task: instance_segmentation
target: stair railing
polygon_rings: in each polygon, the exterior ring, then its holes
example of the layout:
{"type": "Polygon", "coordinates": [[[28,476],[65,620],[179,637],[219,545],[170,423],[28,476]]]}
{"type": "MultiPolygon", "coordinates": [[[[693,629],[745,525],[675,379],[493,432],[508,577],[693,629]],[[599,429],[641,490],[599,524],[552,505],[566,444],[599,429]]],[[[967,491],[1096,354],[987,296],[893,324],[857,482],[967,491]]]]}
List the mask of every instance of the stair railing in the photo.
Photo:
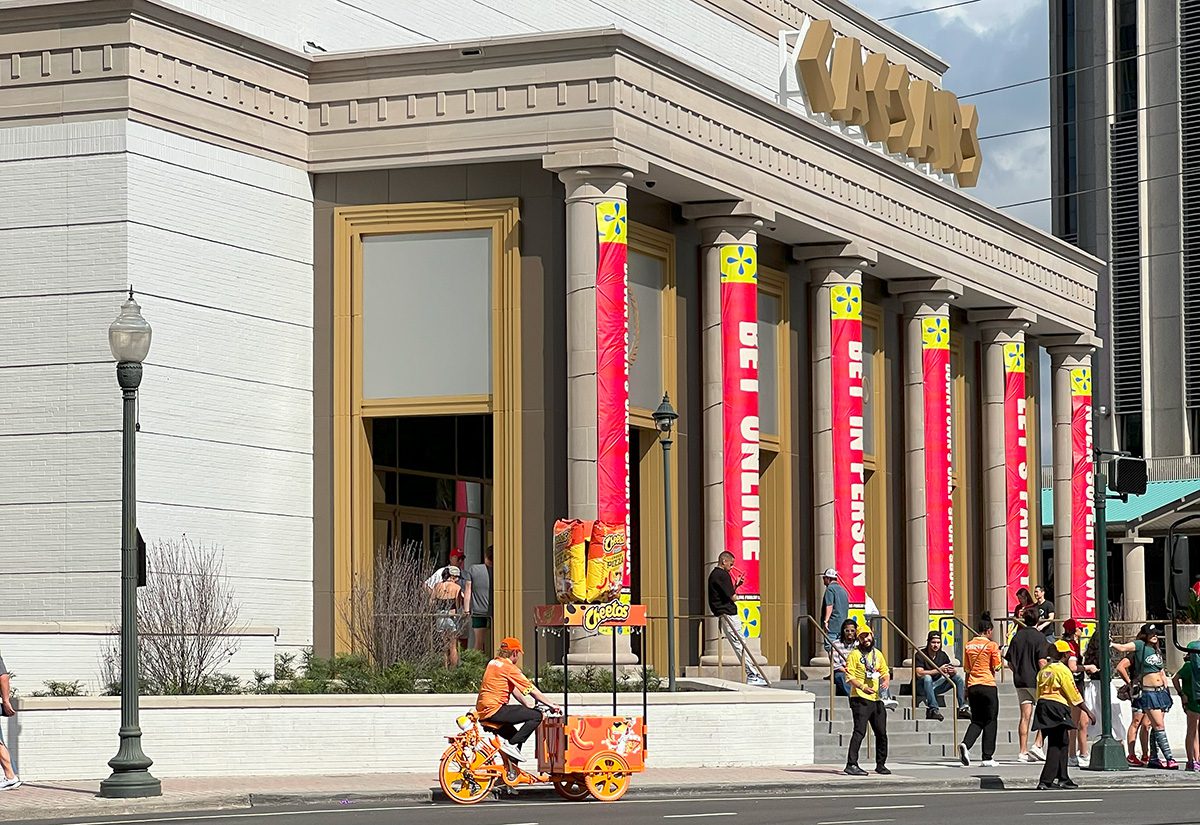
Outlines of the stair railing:
{"type": "MultiPolygon", "coordinates": [[[[797,618],[795,628],[795,648],[798,666],[800,656],[799,652],[802,648],[800,643],[801,629],[805,620],[811,623],[817,634],[817,638],[827,639],[827,634],[822,624],[817,621],[811,614],[805,614],[797,618]]],[[[831,724],[834,720],[836,687],[834,676],[835,670],[833,652],[832,648],[829,652],[828,695],[828,705],[829,713],[828,720],[831,724]]]]}
{"type": "MultiPolygon", "coordinates": [[[[912,640],[895,622],[885,615],[880,615],[879,619],[892,628],[904,641],[912,652],[911,660],[912,674],[911,692],[912,696],[912,722],[917,723],[917,695],[918,685],[917,666],[918,656],[925,660],[929,668],[937,670],[937,665],[924,653],[924,649],[916,645],[912,640]]],[[[958,743],[958,708],[956,702],[951,715],[954,742],[958,743]]],[[[953,682],[950,690],[954,690],[953,682]]]]}

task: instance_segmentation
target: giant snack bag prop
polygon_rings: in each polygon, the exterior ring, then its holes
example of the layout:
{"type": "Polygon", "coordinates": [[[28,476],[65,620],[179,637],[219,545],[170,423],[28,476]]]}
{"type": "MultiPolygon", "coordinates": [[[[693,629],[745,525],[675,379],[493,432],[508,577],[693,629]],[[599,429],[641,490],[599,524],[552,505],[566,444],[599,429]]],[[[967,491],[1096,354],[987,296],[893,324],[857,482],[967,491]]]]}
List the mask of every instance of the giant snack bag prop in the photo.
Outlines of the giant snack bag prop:
{"type": "Polygon", "coordinates": [[[626,533],[623,525],[615,525],[600,521],[584,521],[573,519],[561,519],[555,522],[553,536],[553,564],[556,598],[561,604],[580,603],[602,603],[617,599],[621,594],[627,551],[626,533]]]}
{"type": "Polygon", "coordinates": [[[586,601],[591,603],[606,602],[619,597],[621,593],[627,546],[625,529],[624,525],[615,525],[596,520],[592,525],[590,541],[587,550],[587,584],[586,601]]]}
{"type": "Polygon", "coordinates": [[[590,531],[583,521],[573,519],[569,520],[559,519],[554,525],[553,548],[553,563],[556,598],[561,603],[585,602],[587,586],[586,565],[586,545],[590,531]]]}

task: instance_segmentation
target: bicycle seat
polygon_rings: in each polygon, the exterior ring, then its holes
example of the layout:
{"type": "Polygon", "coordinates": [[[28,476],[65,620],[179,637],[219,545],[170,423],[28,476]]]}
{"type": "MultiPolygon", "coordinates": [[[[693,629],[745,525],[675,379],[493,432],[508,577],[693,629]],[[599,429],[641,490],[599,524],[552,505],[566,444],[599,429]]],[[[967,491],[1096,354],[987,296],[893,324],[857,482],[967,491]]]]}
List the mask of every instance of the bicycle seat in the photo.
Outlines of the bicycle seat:
{"type": "Polygon", "coordinates": [[[481,720],[480,724],[485,730],[498,731],[503,725],[500,723],[488,720],[481,720]]]}

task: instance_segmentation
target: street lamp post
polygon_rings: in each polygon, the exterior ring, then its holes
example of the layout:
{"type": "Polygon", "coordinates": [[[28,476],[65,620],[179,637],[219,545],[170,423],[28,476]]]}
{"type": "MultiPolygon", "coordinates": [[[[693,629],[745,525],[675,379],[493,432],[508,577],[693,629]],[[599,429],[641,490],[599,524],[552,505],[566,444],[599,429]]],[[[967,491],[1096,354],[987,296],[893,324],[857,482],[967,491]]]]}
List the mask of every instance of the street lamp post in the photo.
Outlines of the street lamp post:
{"type": "Polygon", "coordinates": [[[1129,769],[1125,756],[1125,749],[1111,735],[1112,720],[1111,695],[1112,669],[1111,665],[1109,600],[1108,587],[1108,546],[1106,530],[1106,508],[1107,496],[1105,475],[1099,470],[1102,451],[1096,449],[1093,453],[1094,471],[1095,539],[1099,544],[1096,574],[1098,624],[1096,634],[1090,643],[1104,645],[1099,658],[1101,669],[1100,688],[1101,736],[1092,746],[1088,769],[1100,771],[1123,771],[1129,769]]]}
{"type": "Polygon", "coordinates": [[[100,796],[110,798],[135,798],[161,795],[161,782],[148,771],[153,762],[142,751],[139,718],[139,678],[137,620],[136,478],[135,445],[138,388],[142,377],[142,364],[150,347],[152,330],[141,314],[130,287],[128,299],[123,303],[118,317],[109,327],[109,345],[117,365],[117,379],[123,395],[122,469],[121,590],[121,711],[120,742],[118,752],[108,763],[114,772],[100,784],[100,796]]]}
{"type": "Polygon", "coordinates": [[[667,671],[669,691],[676,692],[675,661],[675,612],[672,513],[670,478],[670,450],[672,443],[672,430],[678,415],[670,403],[668,394],[664,393],[663,400],[652,416],[659,433],[663,453],[665,546],[667,618],[667,671]]]}

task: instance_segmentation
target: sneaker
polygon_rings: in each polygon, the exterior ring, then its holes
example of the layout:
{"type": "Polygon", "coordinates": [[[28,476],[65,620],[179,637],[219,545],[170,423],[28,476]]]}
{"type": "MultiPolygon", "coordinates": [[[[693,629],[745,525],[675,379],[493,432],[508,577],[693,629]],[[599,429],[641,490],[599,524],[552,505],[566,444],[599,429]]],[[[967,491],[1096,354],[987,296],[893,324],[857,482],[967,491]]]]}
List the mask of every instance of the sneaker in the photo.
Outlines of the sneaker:
{"type": "Polygon", "coordinates": [[[1149,756],[1145,754],[1143,754],[1140,759],[1141,766],[1145,767],[1149,766],[1151,760],[1149,756]]]}
{"type": "Polygon", "coordinates": [[[1156,758],[1152,758],[1147,762],[1145,766],[1151,769],[1164,769],[1164,763],[1160,759],[1156,758]]]}
{"type": "Polygon", "coordinates": [[[881,765],[876,767],[875,772],[878,775],[891,775],[892,771],[885,766],[881,765]]]}
{"type": "Polygon", "coordinates": [[[1127,764],[1133,767],[1143,767],[1144,765],[1142,761],[1135,755],[1129,754],[1127,757],[1127,764]]]}
{"type": "Polygon", "coordinates": [[[967,746],[963,743],[959,743],[958,748],[960,762],[963,766],[968,767],[971,765],[970,755],[967,746]]]}
{"type": "Polygon", "coordinates": [[[1077,756],[1073,755],[1068,758],[1068,766],[1077,768],[1079,765],[1079,761],[1077,756]]]}
{"type": "Polygon", "coordinates": [[[1039,762],[1044,762],[1046,758],[1045,754],[1041,747],[1032,744],[1029,749],[1029,754],[1035,758],[1039,762]]]}
{"type": "Polygon", "coordinates": [[[768,687],[768,682],[762,677],[758,675],[754,675],[747,678],[746,684],[751,686],[768,687]]]}
{"type": "Polygon", "coordinates": [[[867,772],[857,765],[849,765],[844,769],[844,773],[849,776],[853,776],[857,777],[868,776],[867,772]]]}
{"type": "Polygon", "coordinates": [[[889,697],[881,700],[885,709],[889,711],[893,711],[897,709],[899,705],[898,700],[889,697]]]}
{"type": "Polygon", "coordinates": [[[1169,759],[1161,762],[1161,769],[1168,770],[1177,770],[1179,767],[1179,763],[1173,759],[1169,759]]]}
{"type": "Polygon", "coordinates": [[[19,776],[15,775],[12,779],[8,779],[0,780],[0,791],[13,790],[17,789],[22,785],[22,781],[19,776]]]}
{"type": "Polygon", "coordinates": [[[1023,752],[1018,755],[1017,760],[1020,763],[1032,763],[1037,760],[1027,752],[1023,752]]]}
{"type": "Polygon", "coordinates": [[[987,759],[980,762],[981,766],[986,767],[999,767],[999,762],[994,759],[987,759]]]}
{"type": "Polygon", "coordinates": [[[1080,768],[1084,769],[1088,769],[1090,766],[1090,757],[1086,756],[1079,756],[1077,760],[1080,768]]]}
{"type": "Polygon", "coordinates": [[[501,752],[518,762],[524,761],[525,758],[519,746],[514,745],[509,741],[501,739],[500,744],[500,748],[501,752]]]}
{"type": "Polygon", "coordinates": [[[925,718],[928,720],[944,721],[944,717],[938,709],[931,708],[927,709],[925,718]]]}
{"type": "Polygon", "coordinates": [[[964,705],[957,710],[958,719],[963,720],[969,720],[971,717],[970,708],[964,705]]]}
{"type": "Polygon", "coordinates": [[[1189,762],[1185,770],[1196,772],[1200,772],[1200,761],[1193,762],[1189,762]]]}

